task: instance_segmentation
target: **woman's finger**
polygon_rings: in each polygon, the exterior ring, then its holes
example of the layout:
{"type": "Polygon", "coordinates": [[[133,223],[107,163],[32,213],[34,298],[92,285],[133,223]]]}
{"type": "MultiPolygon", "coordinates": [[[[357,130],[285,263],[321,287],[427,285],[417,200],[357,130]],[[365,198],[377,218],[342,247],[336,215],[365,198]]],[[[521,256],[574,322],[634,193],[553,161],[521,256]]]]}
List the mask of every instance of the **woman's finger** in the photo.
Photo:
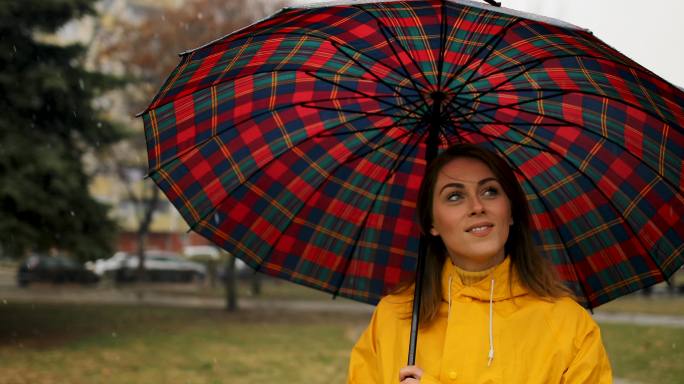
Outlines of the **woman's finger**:
{"type": "Polygon", "coordinates": [[[416,366],[407,366],[400,369],[399,374],[399,380],[401,384],[408,384],[419,383],[420,379],[423,374],[423,370],[416,366]],[[409,380],[413,379],[415,381],[406,381],[407,379],[409,380]]]}

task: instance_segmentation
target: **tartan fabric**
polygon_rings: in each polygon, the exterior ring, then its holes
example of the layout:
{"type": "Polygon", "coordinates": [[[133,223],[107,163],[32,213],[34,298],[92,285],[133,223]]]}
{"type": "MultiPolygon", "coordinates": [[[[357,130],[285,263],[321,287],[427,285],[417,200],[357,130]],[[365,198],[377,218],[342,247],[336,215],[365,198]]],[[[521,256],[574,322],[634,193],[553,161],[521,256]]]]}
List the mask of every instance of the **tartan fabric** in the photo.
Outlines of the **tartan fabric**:
{"type": "Polygon", "coordinates": [[[420,0],[343,4],[320,7],[286,8],[271,17],[185,54],[143,115],[151,176],[193,229],[262,272],[361,301],[375,303],[388,288],[414,273],[420,234],[415,219],[415,198],[425,166],[427,124],[435,91],[446,95],[441,116],[440,149],[457,142],[479,143],[501,154],[515,168],[532,207],[536,242],[588,308],[670,277],[684,262],[684,93],[582,29],[461,1],[420,0]]]}

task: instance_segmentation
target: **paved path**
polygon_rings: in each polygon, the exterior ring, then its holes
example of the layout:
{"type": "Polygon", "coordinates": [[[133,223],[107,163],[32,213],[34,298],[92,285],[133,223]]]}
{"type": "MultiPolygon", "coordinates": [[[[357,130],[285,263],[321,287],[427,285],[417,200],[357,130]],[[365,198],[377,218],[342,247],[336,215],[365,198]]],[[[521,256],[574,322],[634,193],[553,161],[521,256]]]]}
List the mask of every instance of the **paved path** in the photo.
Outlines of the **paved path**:
{"type": "MultiPolygon", "coordinates": [[[[44,290],[9,288],[0,289],[0,303],[13,302],[52,302],[79,303],[140,304],[185,307],[212,308],[223,308],[225,304],[225,298],[200,297],[185,295],[176,295],[153,293],[145,293],[140,295],[130,290],[102,289],[78,290],[63,289],[51,290],[44,290]]],[[[238,307],[249,309],[283,309],[299,311],[341,312],[365,314],[371,314],[374,307],[345,299],[329,300],[276,300],[239,298],[238,307]]],[[[658,315],[627,313],[617,313],[597,312],[592,316],[600,323],[615,323],[684,328],[684,316],[658,315]]]]}
{"type": "Polygon", "coordinates": [[[600,313],[594,313],[593,318],[600,323],[612,323],[631,324],[649,326],[660,326],[669,327],[684,328],[684,316],[661,315],[657,315],[634,313],[610,313],[602,312],[600,313]]]}

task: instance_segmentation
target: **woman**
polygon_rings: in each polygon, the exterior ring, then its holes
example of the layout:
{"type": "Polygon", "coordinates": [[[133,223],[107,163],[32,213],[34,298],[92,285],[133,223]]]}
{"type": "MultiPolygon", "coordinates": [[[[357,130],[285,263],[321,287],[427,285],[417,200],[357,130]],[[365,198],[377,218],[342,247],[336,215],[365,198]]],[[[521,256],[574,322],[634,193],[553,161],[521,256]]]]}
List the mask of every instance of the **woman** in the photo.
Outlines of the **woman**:
{"type": "Polygon", "coordinates": [[[586,311],[572,299],[570,293],[556,276],[554,267],[535,251],[531,236],[530,215],[525,195],[508,164],[493,153],[470,144],[459,144],[448,149],[436,158],[428,169],[420,188],[417,208],[421,230],[429,239],[420,312],[421,326],[419,331],[415,366],[404,367],[408,349],[413,287],[409,286],[383,298],[377,306],[371,321],[351,352],[348,383],[469,383],[611,383],[611,368],[601,341],[599,328],[586,311]]]}

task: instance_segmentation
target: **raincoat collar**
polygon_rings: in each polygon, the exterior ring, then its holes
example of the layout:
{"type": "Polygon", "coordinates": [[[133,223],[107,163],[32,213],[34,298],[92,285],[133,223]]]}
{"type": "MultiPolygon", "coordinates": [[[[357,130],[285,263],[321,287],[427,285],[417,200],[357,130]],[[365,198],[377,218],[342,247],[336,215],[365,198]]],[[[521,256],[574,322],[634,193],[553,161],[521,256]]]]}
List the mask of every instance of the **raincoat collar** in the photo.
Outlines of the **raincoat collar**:
{"type": "Polygon", "coordinates": [[[441,283],[442,287],[442,298],[449,303],[449,291],[452,296],[459,295],[483,301],[489,301],[491,292],[491,279],[495,281],[492,301],[500,301],[527,294],[528,292],[521,284],[516,275],[515,270],[510,271],[511,265],[510,257],[506,257],[502,262],[491,271],[487,277],[472,285],[467,286],[462,283],[457,271],[449,258],[445,262],[442,272],[441,283]]]}

